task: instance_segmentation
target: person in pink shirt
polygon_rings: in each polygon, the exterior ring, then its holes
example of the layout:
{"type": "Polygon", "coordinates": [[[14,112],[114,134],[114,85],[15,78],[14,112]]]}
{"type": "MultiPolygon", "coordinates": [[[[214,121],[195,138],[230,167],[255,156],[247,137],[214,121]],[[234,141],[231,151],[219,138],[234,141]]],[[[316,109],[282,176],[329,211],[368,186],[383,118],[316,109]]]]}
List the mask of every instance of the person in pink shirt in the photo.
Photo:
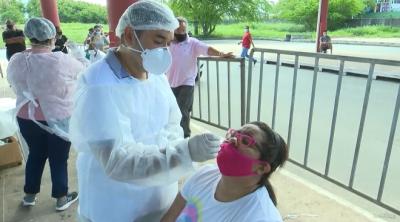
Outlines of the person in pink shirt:
{"type": "Polygon", "coordinates": [[[52,197],[57,199],[56,210],[61,211],[66,209],[79,198],[77,192],[68,192],[68,179],[67,162],[71,143],[65,137],[61,136],[63,130],[68,131],[68,122],[72,113],[73,103],[73,96],[77,82],[78,73],[84,70],[85,64],[84,57],[81,61],[61,52],[52,52],[55,42],[56,30],[52,22],[44,18],[32,18],[26,22],[24,33],[30,40],[32,48],[23,52],[17,53],[12,56],[7,69],[7,78],[17,98],[17,119],[21,134],[27,143],[29,150],[25,171],[25,184],[24,189],[25,195],[22,202],[22,206],[33,206],[36,202],[36,194],[40,192],[41,179],[46,160],[49,160],[52,184],[52,197]]]}
{"type": "Polygon", "coordinates": [[[195,38],[187,36],[187,20],[182,17],[178,17],[179,27],[174,32],[175,39],[171,44],[169,48],[172,55],[172,63],[167,75],[172,90],[177,100],[177,102],[182,114],[182,118],[180,124],[184,131],[184,137],[190,137],[191,132],[189,124],[190,124],[190,113],[192,109],[194,91],[195,79],[197,75],[197,57],[202,55],[215,56],[226,58],[233,58],[232,52],[224,53],[202,42],[195,38]]]}
{"type": "Polygon", "coordinates": [[[257,60],[253,58],[251,58],[248,54],[248,52],[251,46],[254,48],[255,47],[254,44],[252,37],[249,30],[249,26],[245,26],[244,30],[244,34],[241,41],[238,43],[239,45],[242,44],[242,48],[241,55],[242,58],[248,58],[253,61],[254,65],[256,64],[257,60]]]}

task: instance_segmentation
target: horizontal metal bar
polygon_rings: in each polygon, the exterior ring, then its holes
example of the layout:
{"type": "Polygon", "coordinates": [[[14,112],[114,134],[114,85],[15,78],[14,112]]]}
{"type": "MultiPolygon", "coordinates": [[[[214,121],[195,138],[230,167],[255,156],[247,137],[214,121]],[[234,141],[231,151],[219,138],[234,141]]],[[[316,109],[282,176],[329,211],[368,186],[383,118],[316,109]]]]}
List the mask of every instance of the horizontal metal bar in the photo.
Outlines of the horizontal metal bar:
{"type": "Polygon", "coordinates": [[[373,63],[377,65],[379,65],[400,66],[400,61],[398,60],[377,59],[371,58],[356,57],[339,55],[334,55],[317,53],[307,52],[292,51],[286,50],[271,49],[257,48],[253,48],[254,52],[259,52],[263,53],[264,52],[280,54],[287,55],[291,55],[305,57],[320,58],[334,60],[343,60],[347,62],[352,62],[369,63],[373,63]]]}
{"type": "Polygon", "coordinates": [[[236,62],[240,62],[242,58],[229,58],[213,57],[199,57],[196,59],[200,60],[209,61],[223,61],[236,62]]]}
{"type": "Polygon", "coordinates": [[[200,118],[194,117],[191,118],[193,119],[200,122],[205,123],[209,125],[223,130],[227,130],[229,128],[227,127],[213,123],[214,122],[207,121],[200,118]]]}

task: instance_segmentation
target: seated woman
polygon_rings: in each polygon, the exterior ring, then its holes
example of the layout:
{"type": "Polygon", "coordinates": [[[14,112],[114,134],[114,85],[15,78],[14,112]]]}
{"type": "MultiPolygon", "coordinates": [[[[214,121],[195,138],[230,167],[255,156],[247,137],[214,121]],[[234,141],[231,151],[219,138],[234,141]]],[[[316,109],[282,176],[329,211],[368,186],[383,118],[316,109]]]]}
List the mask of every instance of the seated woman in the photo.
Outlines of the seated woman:
{"type": "Polygon", "coordinates": [[[161,222],[178,221],[202,221],[211,221],[215,222],[224,221],[235,221],[240,222],[245,221],[272,222],[283,221],[276,207],[277,201],[271,185],[268,179],[275,170],[284,164],[288,157],[288,149],[286,144],[280,135],[273,131],[269,126],[262,122],[252,122],[245,125],[239,130],[229,130],[218,154],[217,159],[218,168],[215,166],[207,166],[201,169],[186,182],[170,208],[164,216],[161,222]]]}

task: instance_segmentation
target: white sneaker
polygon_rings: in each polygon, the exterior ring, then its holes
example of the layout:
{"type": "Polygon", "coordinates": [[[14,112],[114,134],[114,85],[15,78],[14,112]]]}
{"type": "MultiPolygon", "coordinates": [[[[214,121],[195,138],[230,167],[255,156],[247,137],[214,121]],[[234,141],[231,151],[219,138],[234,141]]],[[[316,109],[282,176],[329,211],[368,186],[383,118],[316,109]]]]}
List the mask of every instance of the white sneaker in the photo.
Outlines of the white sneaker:
{"type": "Polygon", "coordinates": [[[72,193],[68,193],[66,196],[59,198],[57,198],[56,209],[57,211],[61,211],[65,210],[77,200],[78,200],[78,193],[76,192],[70,192],[72,193]]]}
{"type": "Polygon", "coordinates": [[[23,199],[22,201],[22,205],[25,206],[34,206],[36,203],[37,197],[36,199],[36,194],[26,194],[23,199]]]}

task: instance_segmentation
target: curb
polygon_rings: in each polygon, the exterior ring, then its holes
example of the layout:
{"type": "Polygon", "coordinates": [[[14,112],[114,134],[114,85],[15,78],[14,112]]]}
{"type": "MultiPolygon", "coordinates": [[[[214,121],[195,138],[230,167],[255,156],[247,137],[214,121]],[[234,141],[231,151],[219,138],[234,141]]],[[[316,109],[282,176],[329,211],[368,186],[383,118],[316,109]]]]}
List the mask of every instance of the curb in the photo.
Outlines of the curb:
{"type": "MultiPolygon", "coordinates": [[[[378,46],[399,47],[400,47],[400,41],[399,43],[391,42],[375,42],[347,40],[337,40],[333,39],[332,42],[334,44],[340,44],[359,45],[378,46]]],[[[239,40],[242,38],[240,37],[234,37],[218,38],[214,38],[194,37],[200,40],[239,40]]],[[[257,40],[263,40],[272,41],[287,42],[283,39],[271,38],[259,38],[255,37],[252,39],[257,40]]],[[[315,43],[315,40],[307,39],[291,39],[291,41],[286,41],[289,42],[302,42],[315,43]]]]}

